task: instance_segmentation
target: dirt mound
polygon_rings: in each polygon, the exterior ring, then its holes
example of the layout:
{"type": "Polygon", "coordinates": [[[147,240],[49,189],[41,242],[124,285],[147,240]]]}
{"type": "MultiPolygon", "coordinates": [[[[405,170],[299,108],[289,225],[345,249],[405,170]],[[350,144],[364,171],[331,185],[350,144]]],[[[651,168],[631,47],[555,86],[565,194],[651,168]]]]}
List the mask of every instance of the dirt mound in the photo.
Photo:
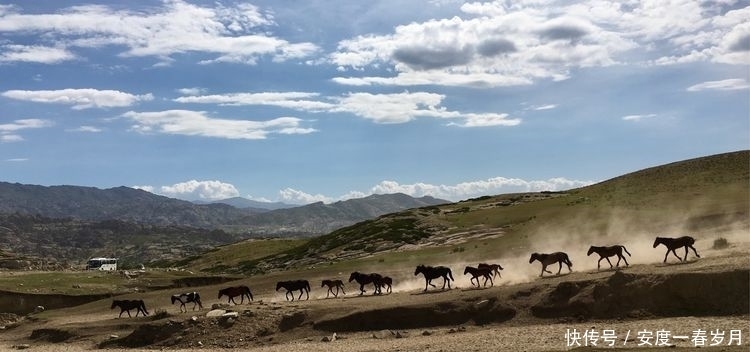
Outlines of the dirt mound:
{"type": "MultiPolygon", "coordinates": [[[[124,347],[135,348],[158,344],[163,344],[171,339],[176,334],[185,330],[185,324],[181,322],[171,321],[160,324],[145,324],[137,327],[132,333],[125,337],[121,338],[117,338],[100,343],[99,348],[109,347],[114,345],[124,347]]],[[[171,344],[177,343],[173,340],[171,344]]]]}
{"type": "Polygon", "coordinates": [[[332,332],[342,332],[396,329],[411,329],[441,326],[461,325],[472,321],[480,325],[491,323],[502,322],[512,319],[516,314],[516,310],[499,302],[495,297],[476,302],[472,300],[456,302],[442,302],[435,304],[406,306],[362,311],[339,317],[315,322],[314,329],[332,332]]]}
{"type": "Polygon", "coordinates": [[[531,307],[531,311],[534,316],[542,318],[577,317],[582,318],[610,318],[656,316],[666,317],[685,316],[706,316],[741,315],[750,313],[750,294],[747,289],[750,285],[750,270],[736,270],[717,273],[678,273],[667,275],[638,275],[628,274],[618,271],[609,277],[601,280],[562,282],[547,291],[539,302],[531,307]]]}
{"type": "Polygon", "coordinates": [[[38,340],[50,342],[55,343],[63,342],[75,337],[76,335],[68,331],[57,329],[37,329],[33,330],[29,338],[33,340],[38,340]]]}

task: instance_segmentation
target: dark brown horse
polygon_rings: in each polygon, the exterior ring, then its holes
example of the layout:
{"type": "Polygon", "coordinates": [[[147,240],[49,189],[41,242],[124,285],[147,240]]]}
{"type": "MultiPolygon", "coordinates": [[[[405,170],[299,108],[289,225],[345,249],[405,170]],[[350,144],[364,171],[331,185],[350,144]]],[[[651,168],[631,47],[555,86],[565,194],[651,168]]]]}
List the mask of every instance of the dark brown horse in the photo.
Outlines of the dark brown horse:
{"type": "Polygon", "coordinates": [[[482,268],[489,268],[492,273],[493,278],[496,276],[502,277],[500,271],[500,270],[504,270],[503,267],[498,264],[479,263],[477,267],[477,268],[481,269],[482,268]]]}
{"type": "Polygon", "coordinates": [[[241,297],[241,302],[240,304],[244,303],[244,297],[247,296],[250,302],[253,300],[253,296],[248,286],[237,286],[233,287],[229,287],[219,290],[218,297],[217,299],[221,299],[222,296],[228,296],[228,303],[238,304],[234,301],[234,297],[239,296],[241,297]]]}
{"type": "Polygon", "coordinates": [[[121,310],[118,317],[119,318],[122,316],[123,312],[127,312],[129,317],[132,317],[129,310],[137,309],[136,316],[137,317],[139,313],[143,313],[144,317],[150,315],[146,308],[143,300],[113,300],[111,307],[113,309],[118,306],[121,310]]]}
{"type": "Polygon", "coordinates": [[[335,279],[337,280],[322,280],[321,288],[327,286],[328,288],[327,294],[326,298],[329,298],[329,295],[332,294],[336,297],[338,296],[339,290],[340,289],[343,293],[345,296],[346,294],[344,290],[344,284],[341,280],[335,279]],[[336,292],[334,293],[332,289],[335,287],[336,288],[336,292]]]}
{"type": "Polygon", "coordinates": [[[382,287],[386,287],[387,285],[387,293],[391,293],[392,291],[392,286],[393,280],[391,277],[387,276],[383,276],[382,279],[382,287]]]}
{"type": "Polygon", "coordinates": [[[618,256],[618,260],[616,266],[620,267],[619,266],[620,261],[624,259],[626,266],[630,266],[622,252],[625,251],[630,257],[631,255],[624,246],[620,245],[614,245],[612,246],[601,247],[599,246],[591,246],[587,253],[587,257],[594,253],[600,254],[600,258],[597,263],[597,270],[601,269],[600,268],[600,264],[601,260],[606,259],[610,265],[611,269],[613,266],[608,257],[614,256],[618,256]]]}
{"type": "Polygon", "coordinates": [[[287,290],[285,296],[286,299],[290,301],[289,296],[291,293],[291,301],[294,301],[294,293],[292,292],[299,290],[300,292],[298,299],[301,299],[302,294],[307,293],[306,300],[309,299],[310,286],[308,280],[292,280],[290,281],[281,281],[277,282],[276,288],[276,292],[283,288],[287,290]]]}
{"type": "Polygon", "coordinates": [[[547,266],[555,263],[559,263],[559,269],[557,275],[561,275],[560,274],[561,269],[564,262],[568,267],[570,272],[572,272],[571,266],[573,265],[568,256],[565,252],[555,252],[550,254],[538,253],[533,253],[530,258],[529,263],[533,263],[535,260],[539,260],[542,264],[542,270],[539,277],[542,277],[544,272],[552,274],[553,273],[545,269],[547,266]]]}
{"type": "Polygon", "coordinates": [[[366,274],[360,273],[356,271],[351,273],[348,282],[355,281],[360,284],[360,295],[365,294],[364,286],[371,283],[373,284],[375,289],[373,294],[381,294],[382,279],[383,279],[382,275],[376,273],[366,274]]]}
{"type": "Polygon", "coordinates": [[[477,267],[466,266],[465,268],[464,275],[469,274],[473,276],[470,280],[473,287],[474,283],[474,279],[476,279],[476,284],[479,288],[479,277],[485,277],[484,285],[485,287],[488,279],[493,287],[494,283],[492,279],[493,275],[493,270],[489,266],[477,267]]]}
{"type": "Polygon", "coordinates": [[[421,273],[424,275],[426,283],[425,284],[425,288],[423,291],[427,292],[428,285],[435,287],[435,285],[431,284],[431,280],[441,277],[445,280],[444,281],[442,289],[444,290],[447,282],[448,289],[451,289],[450,281],[454,280],[450,268],[443,266],[437,266],[435,267],[422,265],[418,265],[415,270],[414,274],[415,276],[421,273]]]}
{"type": "Polygon", "coordinates": [[[180,312],[183,312],[183,307],[185,310],[187,313],[186,303],[194,303],[193,309],[194,311],[197,305],[200,309],[204,309],[203,308],[200,296],[197,292],[190,292],[186,293],[176,294],[171,296],[171,301],[173,305],[176,302],[180,302],[180,312]]]}
{"type": "Polygon", "coordinates": [[[664,263],[666,263],[668,255],[671,251],[678,259],[682,261],[686,261],[689,252],[688,248],[692,249],[696,256],[696,257],[700,258],[696,250],[693,246],[695,242],[695,238],[688,236],[683,236],[678,238],[656,237],[656,238],[652,248],[656,248],[659,244],[663,244],[667,247],[667,251],[664,258],[664,263]],[[685,258],[681,258],[677,255],[675,250],[682,247],[686,248],[685,249],[685,258]]]}

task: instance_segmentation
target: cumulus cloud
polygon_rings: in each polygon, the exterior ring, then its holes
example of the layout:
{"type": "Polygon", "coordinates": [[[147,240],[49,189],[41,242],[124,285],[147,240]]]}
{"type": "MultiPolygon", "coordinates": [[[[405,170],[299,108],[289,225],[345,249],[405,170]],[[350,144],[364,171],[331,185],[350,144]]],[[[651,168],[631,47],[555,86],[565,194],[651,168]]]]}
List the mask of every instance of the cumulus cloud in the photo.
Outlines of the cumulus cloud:
{"type": "Polygon", "coordinates": [[[216,180],[209,180],[203,181],[192,180],[167,186],[161,186],[158,193],[171,197],[175,197],[184,199],[199,200],[219,200],[239,196],[239,192],[234,185],[216,180]]]}
{"type": "Polygon", "coordinates": [[[99,128],[94,126],[79,126],[78,128],[70,129],[69,129],[65,131],[74,132],[80,132],[97,133],[102,131],[103,130],[99,128]]]}
{"type": "Polygon", "coordinates": [[[302,126],[303,120],[292,117],[282,117],[264,121],[257,121],[236,119],[216,118],[208,116],[206,112],[183,110],[169,110],[156,112],[138,112],[130,111],[120,116],[133,121],[132,130],[142,133],[155,133],[235,139],[265,139],[270,134],[308,134],[316,131],[315,129],[302,126]]]}
{"type": "Polygon", "coordinates": [[[750,8],[683,0],[664,2],[636,2],[625,5],[615,1],[591,0],[572,2],[538,1],[516,1],[472,2],[461,5],[464,15],[397,26],[391,33],[363,35],[341,41],[336,52],[329,55],[329,60],[343,72],[350,70],[359,71],[368,66],[389,68],[383,76],[336,77],[332,81],[346,85],[394,85],[405,86],[430,84],[454,86],[488,87],[530,84],[541,79],[561,80],[569,78],[571,69],[626,64],[672,64],[684,62],[709,61],[745,65],[750,59],[750,8]]]}
{"type": "Polygon", "coordinates": [[[277,61],[306,57],[320,49],[312,43],[294,43],[269,35],[267,29],[275,24],[271,15],[248,3],[228,5],[218,4],[203,6],[179,0],[165,0],[160,5],[127,10],[117,6],[95,5],[85,5],[70,7],[55,13],[22,13],[18,7],[4,7],[0,14],[0,33],[19,33],[35,35],[37,41],[53,41],[66,47],[53,49],[36,46],[11,48],[13,52],[5,57],[5,61],[29,61],[33,58],[46,57],[47,63],[74,57],[68,50],[78,48],[96,49],[106,47],[125,48],[119,55],[125,57],[156,57],[168,64],[171,56],[188,52],[206,53],[214,57],[201,62],[228,62],[254,64],[260,57],[267,56],[277,61]]]}
{"type": "Polygon", "coordinates": [[[41,90],[37,91],[23,90],[9,90],[4,92],[0,95],[7,98],[41,103],[71,105],[73,109],[79,110],[83,109],[94,108],[127,107],[141,101],[148,101],[153,100],[153,94],[136,95],[114,90],[80,89],[63,89],[61,90],[41,90]]]}
{"type": "Polygon", "coordinates": [[[508,118],[507,114],[499,113],[468,113],[448,110],[440,105],[445,96],[440,94],[423,92],[405,92],[393,94],[351,93],[346,96],[337,98],[338,105],[330,111],[339,112],[347,112],[373,121],[377,123],[403,123],[408,122],[418,117],[427,117],[457,120],[462,122],[451,122],[451,124],[467,127],[506,126],[513,126],[520,123],[519,119],[508,118]]]}
{"type": "Polygon", "coordinates": [[[183,95],[192,96],[200,95],[201,94],[205,93],[206,89],[198,87],[191,87],[189,88],[183,88],[177,89],[177,92],[183,95]]]}
{"type": "Polygon", "coordinates": [[[694,92],[710,90],[728,91],[729,90],[741,90],[750,88],[750,84],[744,79],[725,79],[727,80],[711,81],[704,82],[694,85],[687,88],[687,91],[694,92]]]}
{"type": "Polygon", "coordinates": [[[298,190],[287,188],[279,192],[281,200],[288,203],[305,204],[321,201],[325,203],[364,197],[374,194],[386,194],[401,193],[416,197],[430,196],[447,200],[455,201],[487,195],[523,192],[561,191],[585,186],[595,183],[594,181],[574,180],[559,177],[545,180],[526,180],[515,178],[495,177],[490,179],[462,182],[454,185],[439,185],[424,183],[401,184],[397,181],[387,180],[379,183],[364,191],[352,191],[337,197],[332,197],[319,194],[314,195],[298,190]]]}

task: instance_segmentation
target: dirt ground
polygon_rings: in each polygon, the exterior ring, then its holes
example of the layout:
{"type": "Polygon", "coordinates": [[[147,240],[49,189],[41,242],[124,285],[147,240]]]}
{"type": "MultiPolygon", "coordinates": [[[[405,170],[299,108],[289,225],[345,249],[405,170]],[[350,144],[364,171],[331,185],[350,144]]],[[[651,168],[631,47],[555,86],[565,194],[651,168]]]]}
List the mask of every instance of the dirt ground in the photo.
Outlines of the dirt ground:
{"type": "MultiPolygon", "coordinates": [[[[651,346],[642,344],[648,335],[664,337],[664,344],[675,346],[672,350],[694,349],[694,337],[706,336],[704,351],[749,351],[750,345],[750,244],[742,243],[721,251],[699,248],[703,257],[679,264],[673,257],[668,264],[656,263],[634,264],[622,270],[588,270],[569,273],[514,283],[505,278],[498,279],[494,287],[477,289],[454,268],[455,283],[452,290],[441,290],[442,279],[434,280],[438,287],[422,293],[423,278],[404,276],[391,294],[358,296],[354,284],[347,284],[347,295],[325,300],[325,290],[315,286],[309,300],[286,302],[283,294],[269,289],[257,290],[253,303],[224,307],[239,314],[236,319],[206,317],[211,305],[220,303],[214,292],[233,283],[195,288],[204,294],[204,310],[181,313],[168,301],[173,290],[157,291],[131,297],[145,298],[151,313],[149,317],[117,318],[118,310],[109,310],[109,300],[27,316],[16,322],[4,315],[0,335],[0,350],[26,349],[33,351],[82,351],[105,348],[111,351],[167,349],[177,351],[197,350],[214,351],[250,350],[259,351],[410,351],[421,350],[444,351],[500,351],[591,350],[591,342],[604,349],[641,350],[651,346]]],[[[256,287],[271,287],[272,276],[263,284],[255,282],[256,287]]]]}

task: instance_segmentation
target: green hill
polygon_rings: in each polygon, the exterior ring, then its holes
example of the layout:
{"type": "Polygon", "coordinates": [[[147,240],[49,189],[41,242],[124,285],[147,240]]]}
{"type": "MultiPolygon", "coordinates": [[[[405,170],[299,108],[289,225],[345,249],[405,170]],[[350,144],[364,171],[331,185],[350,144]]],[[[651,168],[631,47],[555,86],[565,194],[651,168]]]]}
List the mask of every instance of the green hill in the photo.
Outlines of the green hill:
{"type": "MultiPolygon", "coordinates": [[[[690,233],[700,237],[727,233],[740,229],[747,232],[750,204],[750,151],[740,151],[677,162],[634,172],[586,187],[560,192],[542,192],[487,196],[455,203],[418,208],[385,215],[375,219],[361,222],[309,240],[298,246],[262,257],[248,255],[247,260],[234,260],[239,264],[230,271],[255,273],[293,267],[334,266],[346,261],[357,260],[363,265],[371,262],[406,263],[444,261],[446,256],[456,253],[465,258],[488,259],[511,255],[532,247],[542,248],[548,244],[599,238],[611,241],[662,234],[690,233]]],[[[210,267],[186,264],[189,268],[206,270],[210,267]]]]}

